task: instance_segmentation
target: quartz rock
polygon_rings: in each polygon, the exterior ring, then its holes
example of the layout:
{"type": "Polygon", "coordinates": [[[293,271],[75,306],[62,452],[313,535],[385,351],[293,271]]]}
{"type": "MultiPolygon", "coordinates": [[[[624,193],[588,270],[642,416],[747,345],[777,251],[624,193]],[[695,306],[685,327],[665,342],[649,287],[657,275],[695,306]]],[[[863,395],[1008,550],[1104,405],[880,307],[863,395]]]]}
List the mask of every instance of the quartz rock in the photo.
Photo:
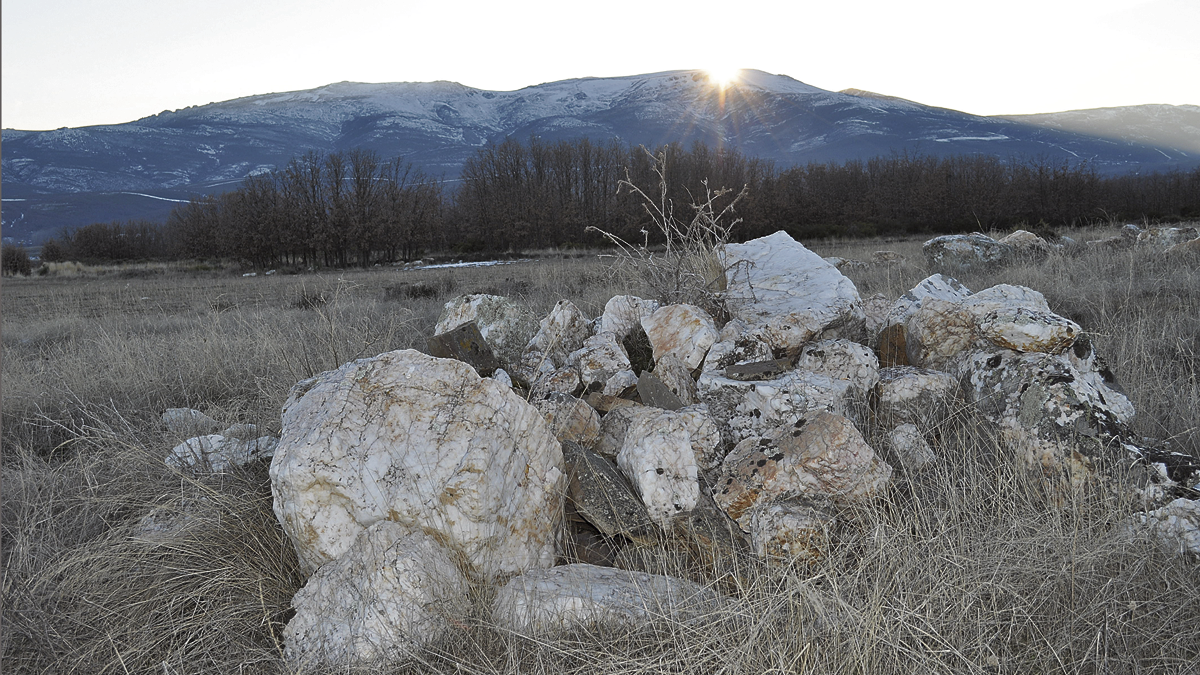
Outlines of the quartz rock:
{"type": "Polygon", "coordinates": [[[966,235],[945,235],[926,241],[923,246],[923,253],[930,267],[953,271],[987,269],[1009,262],[1014,254],[1013,248],[980,233],[974,233],[966,235]]]}
{"type": "Polygon", "coordinates": [[[641,321],[652,314],[659,308],[659,303],[654,300],[647,300],[631,295],[620,295],[612,297],[606,304],[600,320],[598,332],[610,332],[615,334],[620,341],[630,335],[636,328],[641,326],[641,321]]]}
{"type": "Polygon", "coordinates": [[[617,456],[617,465],[636,489],[646,506],[652,519],[664,527],[675,514],[693,510],[699,496],[699,468],[692,445],[691,433],[681,417],[665,411],[657,412],[647,415],[640,415],[633,418],[625,434],[624,441],[617,456]]]}
{"type": "Polygon", "coordinates": [[[600,419],[596,411],[582,400],[560,392],[554,392],[545,399],[539,400],[534,404],[545,419],[551,431],[559,441],[571,441],[590,448],[599,439],[600,419]]]}
{"type": "Polygon", "coordinates": [[[678,397],[683,406],[695,405],[699,402],[696,384],[692,376],[691,371],[675,354],[668,354],[657,360],[653,372],[663,383],[669,389],[678,397]]]}
{"type": "Polygon", "coordinates": [[[797,501],[791,502],[768,503],[753,509],[742,519],[746,522],[752,548],[759,556],[769,560],[790,563],[814,563],[828,555],[832,544],[831,535],[837,524],[837,518],[831,510],[812,503],[797,501]]]}
{"type": "Polygon", "coordinates": [[[569,482],[567,494],[577,513],[598,529],[603,534],[610,537],[621,535],[635,540],[642,540],[656,528],[645,506],[632,489],[625,478],[611,461],[573,442],[565,441],[563,447],[569,482]]]}
{"type": "Polygon", "coordinates": [[[631,370],[624,370],[614,373],[605,383],[602,393],[609,396],[619,396],[631,387],[636,387],[638,383],[638,376],[631,370]]]}
{"type": "Polygon", "coordinates": [[[824,375],[800,371],[793,371],[775,379],[759,381],[743,381],[724,377],[711,373],[704,373],[698,382],[699,397],[708,407],[711,414],[723,428],[724,441],[731,445],[750,437],[762,436],[774,427],[791,425],[817,410],[828,410],[843,415],[853,414],[856,407],[855,394],[849,380],[834,380],[824,375]]]}
{"type": "Polygon", "coordinates": [[[488,578],[553,564],[561,523],[561,502],[565,484],[561,446],[536,408],[493,379],[479,377],[469,365],[404,349],[352,362],[307,381],[283,414],[283,434],[270,470],[275,514],[295,548],[303,571],[308,574],[347,551],[361,531],[382,520],[393,520],[410,529],[434,533],[472,575],[488,578]]]}
{"type": "Polygon", "coordinates": [[[318,666],[343,666],[410,653],[454,630],[453,617],[469,613],[468,584],[448,553],[429,534],[411,531],[395,522],[383,520],[360,532],[350,547],[338,559],[323,565],[291,599],[295,614],[284,629],[284,651],[289,662],[303,669],[318,666]]]}
{"type": "Polygon", "coordinates": [[[630,370],[631,366],[629,358],[616,333],[605,331],[584,339],[582,348],[570,354],[567,359],[567,364],[576,368],[579,374],[581,384],[586,388],[595,383],[604,384],[617,373],[630,370]]]}
{"type": "Polygon", "coordinates": [[[773,351],[770,345],[754,331],[750,330],[744,322],[735,319],[730,321],[720,332],[719,341],[711,347],[702,367],[703,372],[720,371],[730,366],[766,361],[773,358],[773,351]]]}
{"type": "Polygon", "coordinates": [[[537,329],[536,317],[526,308],[505,297],[485,294],[473,294],[454,298],[445,304],[434,330],[435,335],[443,334],[470,322],[474,321],[481,335],[503,364],[513,364],[519,361],[522,350],[537,329]]]}
{"type": "Polygon", "coordinates": [[[909,423],[897,426],[888,432],[885,438],[888,446],[898,460],[900,465],[907,471],[918,471],[936,462],[936,455],[925,439],[916,425],[909,423]]]}
{"type": "Polygon", "coordinates": [[[1153,227],[1142,231],[1137,236],[1137,247],[1142,248],[1151,248],[1163,250],[1179,244],[1200,238],[1200,230],[1194,227],[1153,227]]]}
{"type": "Polygon", "coordinates": [[[164,412],[161,419],[170,434],[177,437],[189,437],[215,434],[222,429],[224,425],[199,410],[187,408],[171,408],[164,412]]]}
{"type": "Polygon", "coordinates": [[[748,438],[737,445],[722,463],[721,475],[714,491],[714,500],[746,531],[749,527],[748,517],[754,506],[801,497],[850,502],[866,499],[880,492],[891,477],[891,467],[879,459],[851,422],[845,417],[823,411],[818,411],[787,427],[776,427],[762,437],[748,438]]]}
{"type": "Polygon", "coordinates": [[[1164,506],[1138,515],[1137,518],[1141,525],[1148,527],[1164,546],[1182,553],[1189,553],[1200,555],[1200,500],[1177,498],[1164,506]]]}
{"type": "Polygon", "coordinates": [[[541,320],[538,331],[530,340],[524,352],[538,352],[553,365],[556,370],[565,366],[569,355],[582,347],[583,343],[592,333],[592,324],[587,318],[574,304],[567,300],[560,300],[546,317],[541,320]]]}
{"type": "Polygon", "coordinates": [[[885,426],[896,426],[906,424],[916,424],[928,430],[944,421],[954,407],[959,389],[959,382],[953,375],[939,371],[903,366],[880,369],[880,378],[873,400],[876,418],[885,426]]]}
{"type": "Polygon", "coordinates": [[[864,331],[865,318],[860,297],[853,283],[830,264],[781,231],[743,244],[728,244],[724,250],[724,267],[729,270],[725,301],[733,316],[760,330],[761,336],[775,351],[797,351],[807,342],[815,338],[860,338],[864,331]]]}
{"type": "Polygon", "coordinates": [[[669,355],[677,356],[689,371],[700,367],[709,349],[717,340],[718,332],[712,318],[708,313],[696,306],[684,304],[663,306],[652,314],[642,319],[641,324],[652,345],[654,358],[656,362],[664,356],[669,355]]]}
{"type": "Polygon", "coordinates": [[[1000,239],[999,243],[1010,246],[1016,255],[1026,258],[1043,258],[1054,250],[1054,246],[1038,235],[1022,229],[1019,229],[1000,239]]]}
{"type": "Polygon", "coordinates": [[[874,388],[880,379],[878,358],[870,349],[860,344],[843,339],[834,339],[809,343],[805,346],[796,362],[796,370],[808,372],[848,382],[852,390],[864,400],[868,392],[874,388]]]}
{"type": "Polygon", "coordinates": [[[272,458],[280,439],[267,436],[246,440],[215,434],[189,438],[174,447],[164,461],[168,465],[179,469],[188,468],[218,473],[227,471],[236,466],[244,466],[255,460],[272,458]]]}
{"type": "Polygon", "coordinates": [[[572,564],[528,572],[511,580],[498,591],[492,610],[493,621],[502,629],[525,635],[564,631],[600,624],[640,627],[665,619],[675,625],[707,615],[726,607],[729,601],[722,596],[697,584],[676,578],[584,564],[572,564]]]}

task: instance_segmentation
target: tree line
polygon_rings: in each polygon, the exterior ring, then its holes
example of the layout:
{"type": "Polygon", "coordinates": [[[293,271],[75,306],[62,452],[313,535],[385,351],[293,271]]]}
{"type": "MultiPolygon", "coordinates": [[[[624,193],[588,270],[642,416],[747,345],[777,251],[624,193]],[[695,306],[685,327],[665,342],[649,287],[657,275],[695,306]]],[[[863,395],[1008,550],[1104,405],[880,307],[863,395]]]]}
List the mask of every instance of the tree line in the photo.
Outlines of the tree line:
{"type": "Polygon", "coordinates": [[[1200,169],[1143,175],[1102,176],[1085,163],[1058,162],[1040,158],[1011,161],[984,155],[937,157],[898,153],[878,158],[785,167],[726,148],[669,144],[651,151],[613,141],[574,140],[549,143],[535,137],[523,142],[512,138],[480,148],[465,164],[455,190],[401,160],[383,161],[373,152],[358,150],[325,154],[311,152],[276,170],[247,178],[239,189],[218,196],[200,197],[174,210],[164,226],[142,223],[95,224],[66,233],[52,245],[58,255],[83,260],[123,260],[143,258],[234,258],[258,266],[293,265],[343,267],[413,259],[432,249],[482,254],[507,250],[608,244],[597,228],[632,242],[653,244],[656,231],[642,205],[621,183],[626,180],[658,198],[655,154],[665,161],[667,198],[681,218],[712,188],[732,187],[725,201],[747,188],[735,214],[743,220],[732,236],[742,241],[783,229],[798,238],[971,231],[1028,226],[1070,227],[1096,221],[1200,218],[1200,169]]]}

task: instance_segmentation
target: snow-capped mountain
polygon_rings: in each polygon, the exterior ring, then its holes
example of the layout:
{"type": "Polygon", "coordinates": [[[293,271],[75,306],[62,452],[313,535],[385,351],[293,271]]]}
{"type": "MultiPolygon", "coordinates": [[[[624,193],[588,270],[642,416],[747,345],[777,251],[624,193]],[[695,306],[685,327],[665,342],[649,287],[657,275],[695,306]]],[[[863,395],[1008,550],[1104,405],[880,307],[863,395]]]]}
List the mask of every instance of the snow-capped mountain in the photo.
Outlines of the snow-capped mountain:
{"type": "MultiPolygon", "coordinates": [[[[247,175],[281,166],[302,153],[363,147],[377,151],[385,160],[401,155],[432,174],[453,178],[476,149],[510,136],[523,140],[535,135],[547,141],[585,137],[652,146],[671,141],[737,148],[746,154],[776,161],[776,165],[861,159],[898,152],[939,155],[983,153],[1017,160],[1036,157],[1056,161],[1087,161],[1104,173],[1189,167],[1200,163],[1200,149],[1186,143],[1160,144],[1175,137],[1146,130],[1137,141],[1082,132],[1080,126],[1040,119],[982,117],[857,90],[831,93],[788,77],[747,69],[736,84],[722,88],[700,71],[676,71],[624,77],[572,79],[503,92],[481,90],[449,82],[369,84],[343,82],[311,90],[255,96],[163,113],[124,124],[41,131],[3,130],[3,218],[6,232],[44,230],[114,219],[162,216],[177,200],[234,187],[247,175]]],[[[1186,132],[1200,146],[1200,133],[1193,127],[1186,132]]]]}

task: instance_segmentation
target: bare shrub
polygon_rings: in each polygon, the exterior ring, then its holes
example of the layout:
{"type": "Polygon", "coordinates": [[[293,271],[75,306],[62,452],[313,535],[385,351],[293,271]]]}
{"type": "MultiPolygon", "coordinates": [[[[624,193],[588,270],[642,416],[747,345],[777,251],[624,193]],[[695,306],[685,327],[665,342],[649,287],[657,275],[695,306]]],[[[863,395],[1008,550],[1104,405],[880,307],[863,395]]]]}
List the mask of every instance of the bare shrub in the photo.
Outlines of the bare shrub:
{"type": "Polygon", "coordinates": [[[652,197],[630,180],[628,172],[618,186],[641,198],[643,207],[664,243],[661,250],[650,245],[650,232],[643,230],[643,243],[631,243],[614,234],[595,227],[587,229],[601,234],[619,248],[614,269],[618,273],[629,275],[641,285],[649,289],[656,299],[665,304],[685,303],[700,306],[719,319],[726,315],[720,293],[725,289],[726,275],[722,252],[740,218],[732,218],[736,205],[748,194],[748,186],[744,186],[726,205],[718,209],[718,202],[733,191],[729,188],[710,189],[707,179],[702,180],[705,194],[693,200],[691,218],[676,216],[674,201],[668,198],[667,156],[664,150],[655,155],[646,150],[654,159],[653,171],[659,180],[657,199],[652,197]]]}

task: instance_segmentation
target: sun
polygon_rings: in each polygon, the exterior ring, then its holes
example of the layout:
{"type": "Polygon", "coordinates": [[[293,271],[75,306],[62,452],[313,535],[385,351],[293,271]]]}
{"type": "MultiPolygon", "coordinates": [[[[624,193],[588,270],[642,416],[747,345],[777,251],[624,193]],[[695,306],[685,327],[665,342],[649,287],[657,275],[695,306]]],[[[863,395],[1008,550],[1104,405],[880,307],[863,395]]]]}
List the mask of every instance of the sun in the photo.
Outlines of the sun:
{"type": "Polygon", "coordinates": [[[735,83],[739,80],[741,69],[728,67],[717,67],[713,68],[706,68],[705,71],[713,83],[718,85],[723,88],[735,83]]]}

